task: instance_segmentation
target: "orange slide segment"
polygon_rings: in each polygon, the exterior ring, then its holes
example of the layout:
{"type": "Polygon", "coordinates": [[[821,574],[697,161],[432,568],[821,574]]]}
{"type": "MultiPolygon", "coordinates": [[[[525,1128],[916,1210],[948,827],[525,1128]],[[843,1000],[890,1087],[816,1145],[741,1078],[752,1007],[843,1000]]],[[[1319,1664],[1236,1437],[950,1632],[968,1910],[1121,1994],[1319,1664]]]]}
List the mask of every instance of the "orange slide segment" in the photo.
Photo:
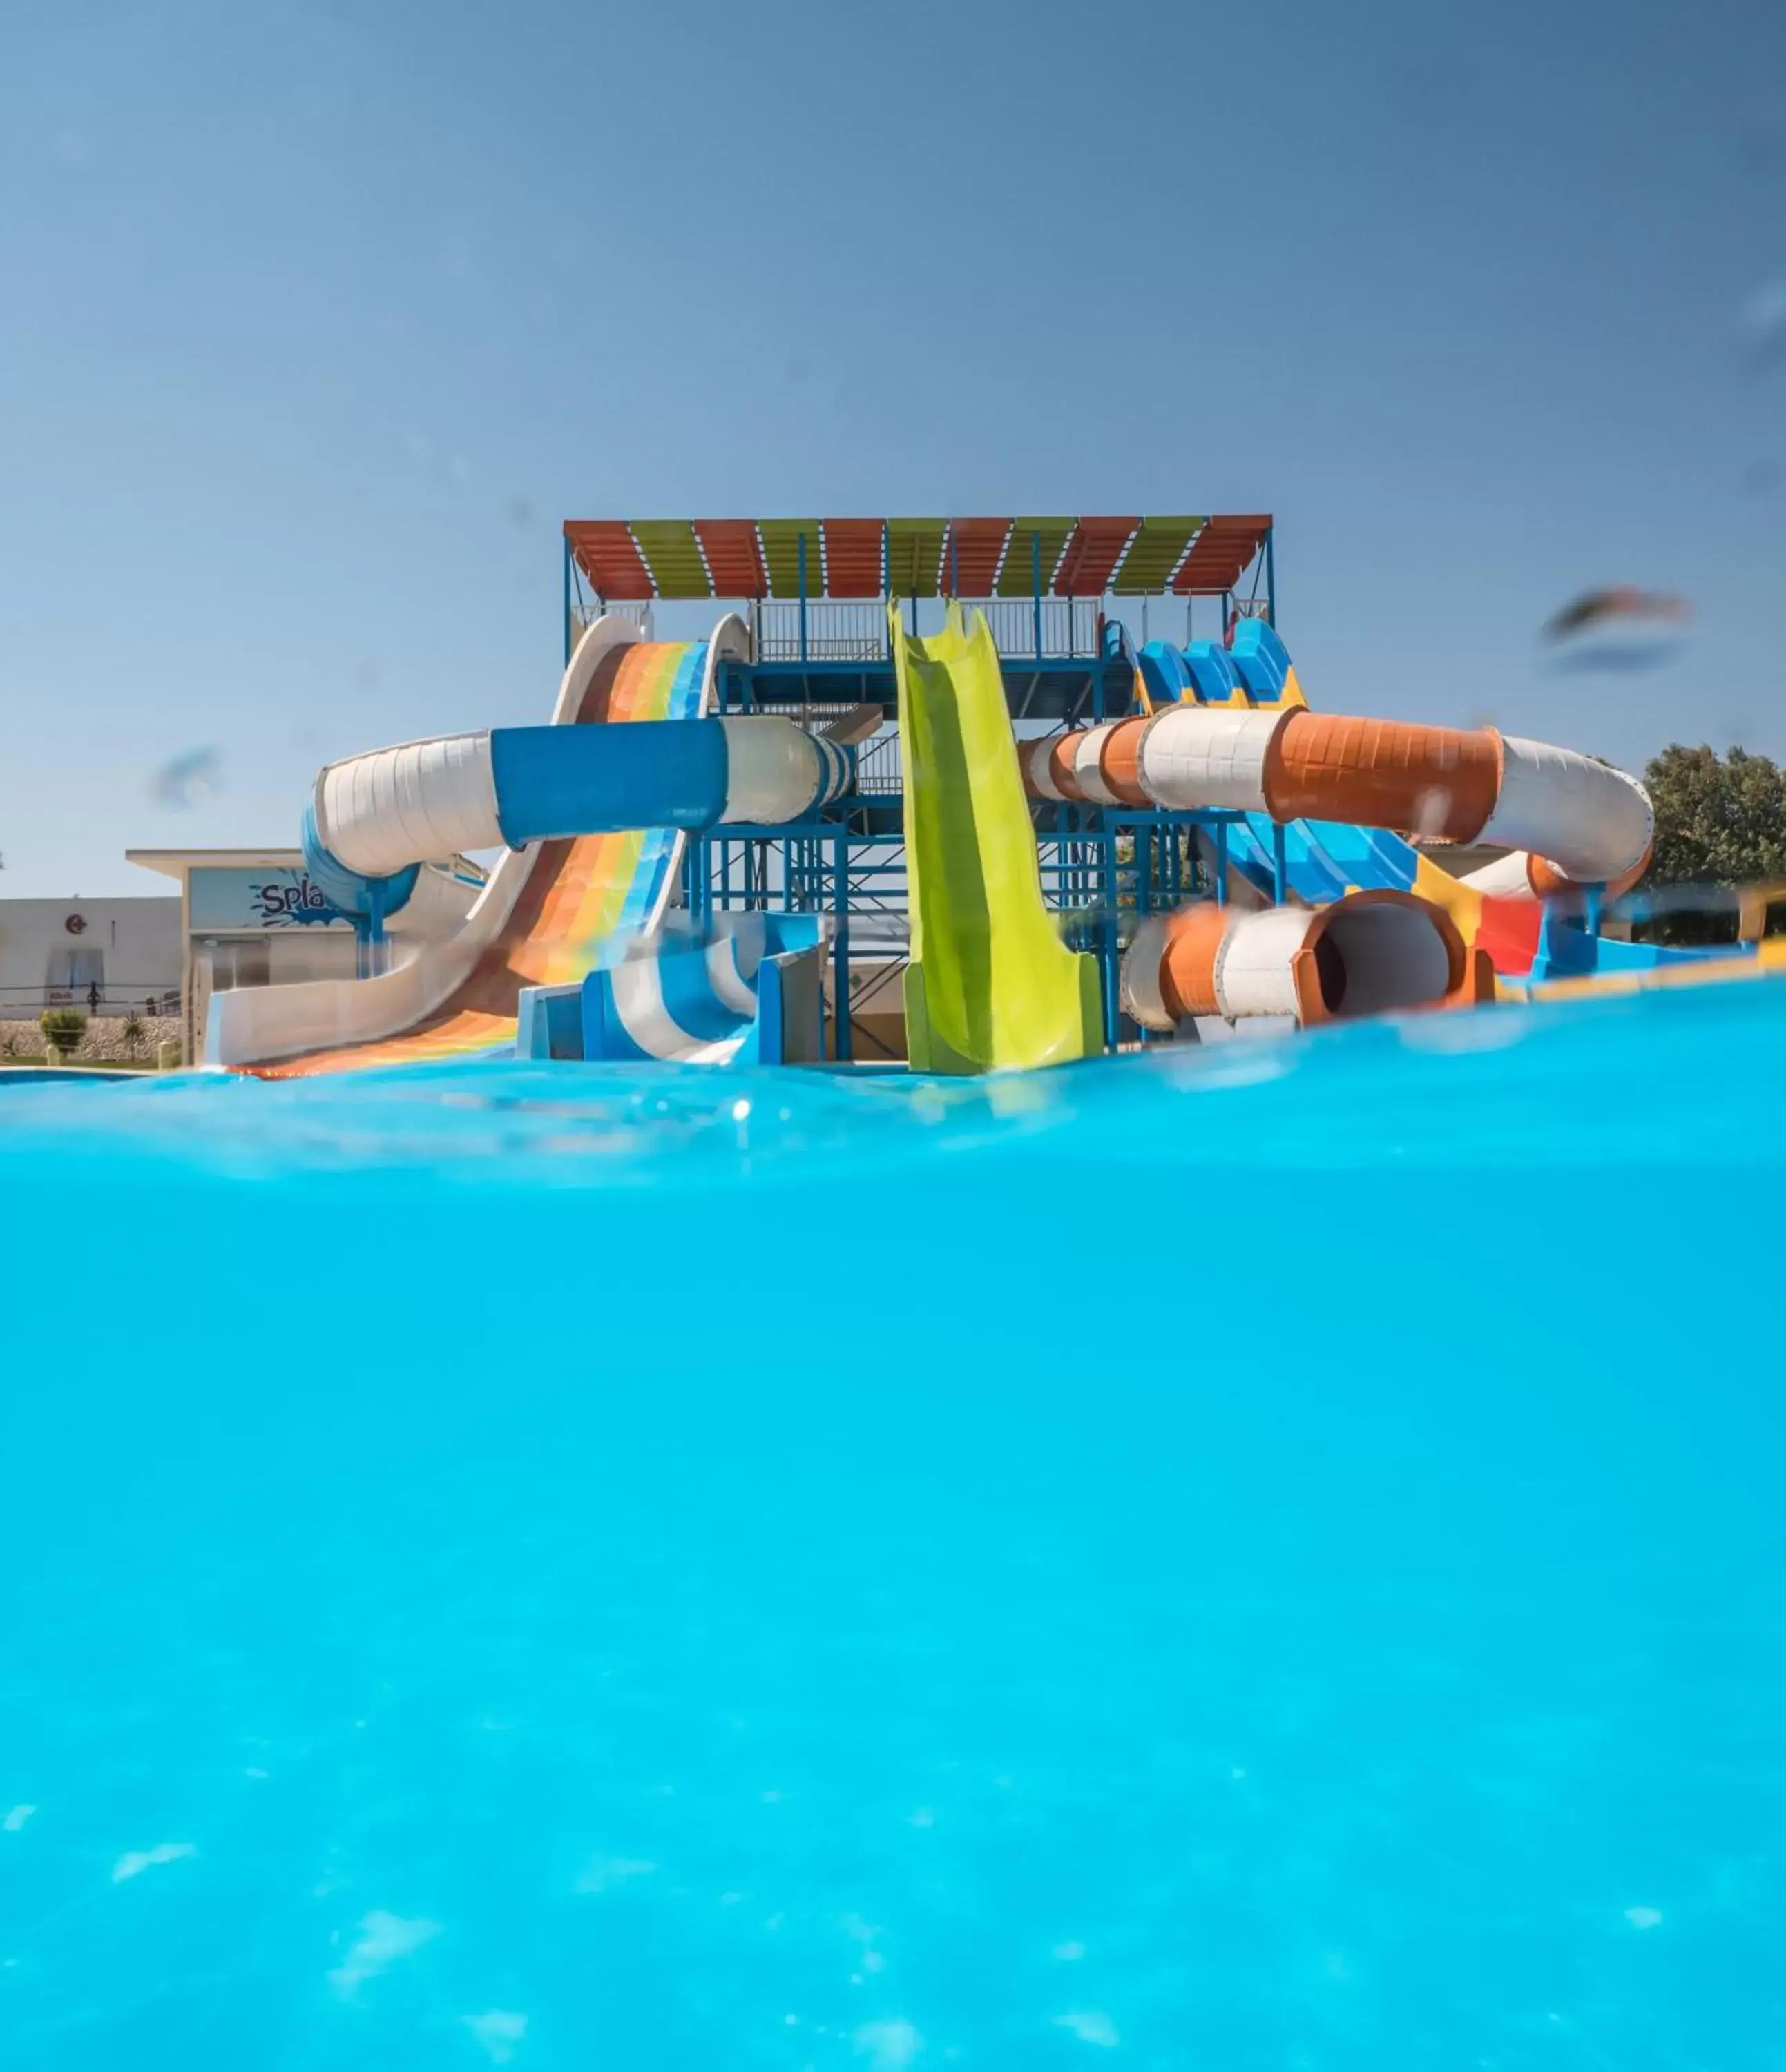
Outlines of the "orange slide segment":
{"type": "Polygon", "coordinates": [[[1267,805],[1275,818],[1337,820],[1465,843],[1476,839],[1494,811],[1502,779],[1501,739],[1493,728],[1466,731],[1439,726],[1344,717],[1302,710],[1285,714],[1272,740],[1266,775],[1267,805]]]}
{"type": "Polygon", "coordinates": [[[1170,809],[1224,808],[1267,814],[1280,823],[1299,820],[1349,823],[1430,841],[1492,843],[1516,852],[1484,892],[1543,894],[1571,884],[1599,883],[1615,894],[1636,881],[1648,861],[1653,824],[1647,793],[1624,773],[1577,753],[1504,734],[1493,727],[1470,730],[1318,713],[1302,707],[1271,711],[1179,704],[1139,717],[1027,743],[1021,758],[1027,786],[1035,797],[1100,804],[1156,805],[1170,809]]]}

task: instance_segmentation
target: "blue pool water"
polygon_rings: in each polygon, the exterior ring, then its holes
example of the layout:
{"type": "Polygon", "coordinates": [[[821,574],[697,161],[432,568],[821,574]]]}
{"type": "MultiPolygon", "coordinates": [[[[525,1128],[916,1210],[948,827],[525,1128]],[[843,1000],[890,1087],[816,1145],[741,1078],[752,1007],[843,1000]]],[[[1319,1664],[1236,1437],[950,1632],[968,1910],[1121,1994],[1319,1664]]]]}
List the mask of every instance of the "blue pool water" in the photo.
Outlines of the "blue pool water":
{"type": "Polygon", "coordinates": [[[10,2071],[633,2068],[1213,2067],[1231,2072],[1777,2068],[1786,2024],[1786,1584],[1774,1243],[1786,1157],[1786,988],[1769,985],[1213,1047],[992,1085],[494,1065],[290,1087],[203,1081],[0,1087],[6,1336],[0,1564],[0,2060],[10,2071]]]}

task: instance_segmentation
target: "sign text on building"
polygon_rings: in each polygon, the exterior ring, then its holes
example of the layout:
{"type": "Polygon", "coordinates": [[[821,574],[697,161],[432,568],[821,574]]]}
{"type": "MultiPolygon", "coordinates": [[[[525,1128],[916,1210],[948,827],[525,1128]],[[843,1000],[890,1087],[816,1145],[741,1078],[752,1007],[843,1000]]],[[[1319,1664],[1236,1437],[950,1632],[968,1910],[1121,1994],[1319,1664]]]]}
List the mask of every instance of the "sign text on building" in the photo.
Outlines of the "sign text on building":
{"type": "Polygon", "coordinates": [[[255,931],[296,927],[350,928],[352,923],[329,902],[313,879],[301,868],[248,870],[195,866],[188,879],[189,924],[193,933],[255,931]]]}

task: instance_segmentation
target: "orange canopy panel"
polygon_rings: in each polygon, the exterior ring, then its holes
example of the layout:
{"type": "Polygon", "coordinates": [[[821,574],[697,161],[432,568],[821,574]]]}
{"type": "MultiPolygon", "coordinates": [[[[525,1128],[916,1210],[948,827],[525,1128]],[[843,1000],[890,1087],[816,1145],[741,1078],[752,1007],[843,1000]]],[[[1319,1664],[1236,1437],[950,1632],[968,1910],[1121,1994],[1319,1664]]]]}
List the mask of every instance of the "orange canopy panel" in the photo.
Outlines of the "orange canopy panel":
{"type": "Polygon", "coordinates": [[[1067,544],[1052,586],[1057,595],[1095,596],[1102,594],[1141,520],[1133,516],[1111,518],[1082,517],[1067,544]]]}
{"type": "Polygon", "coordinates": [[[754,598],[764,595],[769,586],[754,521],[749,520],[694,520],[693,528],[700,542],[714,594],[720,598],[754,598]]]}
{"type": "Polygon", "coordinates": [[[829,519],[823,520],[824,591],[831,598],[877,598],[883,594],[882,567],[884,523],[879,519],[829,519]]]}
{"type": "Polygon", "coordinates": [[[969,598],[991,598],[1013,521],[1008,518],[964,518],[951,520],[945,563],[956,595],[969,598]]]}
{"type": "Polygon", "coordinates": [[[1214,595],[1230,588],[1254,558],[1272,524],[1269,514],[1211,517],[1199,534],[1172,580],[1172,592],[1180,595],[1214,595]]]}
{"type": "Polygon", "coordinates": [[[577,561],[602,598],[612,601],[647,601],[655,594],[649,571],[625,520],[567,521],[564,532],[577,561]]]}

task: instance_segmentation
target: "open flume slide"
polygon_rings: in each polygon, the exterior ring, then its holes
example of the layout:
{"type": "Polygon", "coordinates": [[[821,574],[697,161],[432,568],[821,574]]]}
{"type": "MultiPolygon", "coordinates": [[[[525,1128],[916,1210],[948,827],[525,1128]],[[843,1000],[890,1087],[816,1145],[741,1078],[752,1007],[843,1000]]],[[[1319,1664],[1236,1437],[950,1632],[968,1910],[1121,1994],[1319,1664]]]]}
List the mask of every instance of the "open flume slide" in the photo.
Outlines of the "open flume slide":
{"type": "Polygon", "coordinates": [[[527,989],[520,995],[516,1053],[523,1058],[581,1061],[670,1062],[708,1066],[816,1063],[825,1057],[823,961],[829,918],[815,913],[717,912],[699,930],[676,915],[616,961],[600,964],[579,985],[527,989]]]}
{"type": "Polygon", "coordinates": [[[657,927],[671,894],[685,832],[729,818],[776,823],[840,794],[850,779],[847,752],[778,718],[708,719],[719,661],[749,652],[747,629],[729,615],[706,643],[643,643],[630,621],[610,615],[588,628],[566,668],[551,726],[450,737],[375,751],[323,770],[306,826],[307,860],[331,899],[346,912],[388,911],[414,866],[433,856],[503,845],[507,849],[460,931],[380,976],[222,993],[213,1000],[206,1060],[274,1077],[425,1061],[512,1044],[522,991],[580,980],[594,962],[657,927]]]}
{"type": "Polygon", "coordinates": [[[908,1055],[914,1070],[955,1074],[1044,1066],[1098,1054],[1103,1046],[1097,960],[1066,948],[1043,898],[1035,834],[1024,796],[997,652],[983,615],[967,624],[952,602],[942,632],[925,640],[907,638],[896,606],[889,610],[904,756],[904,819],[910,916],[910,955],[904,980],[908,1055]]]}

